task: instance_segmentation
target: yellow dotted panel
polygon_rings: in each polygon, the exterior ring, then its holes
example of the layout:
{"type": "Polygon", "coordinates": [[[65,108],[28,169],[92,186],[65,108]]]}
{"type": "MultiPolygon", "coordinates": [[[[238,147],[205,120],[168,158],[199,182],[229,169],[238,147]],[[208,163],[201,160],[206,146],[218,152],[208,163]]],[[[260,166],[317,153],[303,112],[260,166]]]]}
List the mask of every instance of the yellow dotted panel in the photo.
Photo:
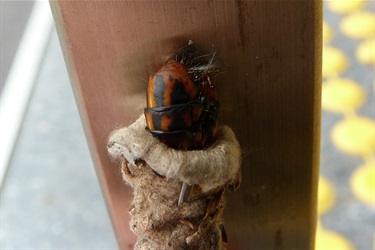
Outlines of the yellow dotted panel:
{"type": "Polygon", "coordinates": [[[329,181],[325,178],[321,176],[319,180],[318,195],[318,214],[321,215],[329,211],[333,206],[335,202],[335,192],[333,187],[329,181]]]}
{"type": "Polygon", "coordinates": [[[375,149],[375,122],[368,118],[362,117],[350,116],[334,125],[331,136],[332,140],[336,147],[345,152],[349,154],[360,155],[365,156],[369,155],[373,153],[375,149]]]}
{"type": "Polygon", "coordinates": [[[316,250],[352,250],[356,249],[352,246],[351,242],[341,235],[335,232],[326,230],[321,228],[318,228],[316,236],[315,247],[316,250]]]}
{"type": "Polygon", "coordinates": [[[371,12],[359,12],[351,14],[344,18],[340,25],[340,27],[343,33],[348,36],[352,38],[370,38],[374,36],[375,32],[375,14],[371,12]]]}
{"type": "Polygon", "coordinates": [[[371,38],[373,39],[368,39],[362,42],[358,47],[356,51],[356,57],[359,62],[366,64],[375,64],[375,38],[371,38]]]}
{"type": "Polygon", "coordinates": [[[331,1],[327,1],[327,6],[331,11],[339,13],[345,13],[355,11],[360,9],[364,6],[365,2],[364,0],[333,0],[331,1]]]}
{"type": "MultiPolygon", "coordinates": [[[[326,111],[343,115],[342,119],[332,126],[330,133],[333,145],[347,155],[340,154],[340,157],[350,159],[350,155],[361,156],[365,164],[359,167],[353,166],[354,171],[350,173],[345,162],[341,160],[346,170],[337,174],[337,181],[344,181],[335,188],[326,178],[320,177],[318,193],[318,216],[325,214],[325,218],[330,218],[330,211],[335,205],[335,210],[340,208],[345,214],[346,205],[350,200],[350,203],[357,201],[352,199],[351,194],[344,194],[340,188],[349,182],[352,193],[360,203],[375,207],[375,119],[357,116],[357,112],[362,106],[375,105],[367,102],[373,98],[368,99],[364,83],[344,78],[342,74],[350,75],[355,79],[363,79],[368,83],[367,76],[373,76],[371,82],[375,86],[374,72],[375,56],[375,18],[373,1],[363,0],[330,0],[324,2],[324,6],[330,11],[342,14],[340,15],[328,13],[327,17],[331,18],[333,26],[323,21],[323,52],[322,73],[324,81],[322,88],[322,108],[326,111]],[[361,72],[349,67],[350,61],[353,57],[353,50],[355,52],[354,57],[362,66],[361,72]],[[343,200],[336,200],[335,190],[347,198],[343,200]],[[335,47],[326,45],[334,39],[335,47]],[[358,43],[357,49],[347,47],[358,43]],[[337,26],[334,18],[341,18],[337,26]],[[335,39],[332,34],[338,34],[339,39],[335,39]],[[354,43],[348,41],[356,39],[354,43]],[[341,32],[345,37],[339,36],[341,32]],[[347,175],[351,175],[349,181],[347,175]]],[[[355,249],[349,238],[353,239],[360,249],[375,249],[375,234],[373,240],[367,238],[372,232],[363,230],[366,239],[362,242],[345,228],[345,235],[341,235],[333,230],[325,229],[319,222],[316,237],[316,250],[348,250],[355,249]]],[[[340,167],[335,162],[335,158],[327,164],[333,167],[340,167]]],[[[361,230],[362,226],[354,223],[353,230],[361,230]]],[[[332,119],[329,114],[323,112],[323,124],[325,117],[332,119]]],[[[368,212],[360,215],[367,219],[368,212]]],[[[322,166],[322,174],[326,168],[332,167],[322,166]]],[[[325,129],[322,136],[327,136],[325,129]]],[[[322,152],[323,160],[326,152],[322,152]]],[[[353,65],[358,65],[355,61],[353,65]]]]}
{"type": "Polygon", "coordinates": [[[331,27],[324,21],[323,22],[323,26],[322,33],[323,39],[323,43],[327,43],[331,41],[333,36],[333,32],[331,27]]]}
{"type": "Polygon", "coordinates": [[[337,76],[347,69],[348,65],[348,60],[346,55],[340,50],[336,48],[328,46],[324,46],[323,49],[322,67],[322,71],[323,77],[333,76],[337,76]]]}
{"type": "Polygon", "coordinates": [[[365,203],[375,207],[375,161],[370,161],[372,162],[369,162],[365,165],[355,170],[351,178],[350,183],[353,192],[358,199],[365,203]]]}
{"type": "Polygon", "coordinates": [[[354,111],[361,106],[362,106],[366,98],[366,93],[358,83],[354,81],[349,79],[339,78],[330,78],[323,84],[322,89],[322,108],[328,111],[332,112],[345,113],[349,113],[354,111]]]}

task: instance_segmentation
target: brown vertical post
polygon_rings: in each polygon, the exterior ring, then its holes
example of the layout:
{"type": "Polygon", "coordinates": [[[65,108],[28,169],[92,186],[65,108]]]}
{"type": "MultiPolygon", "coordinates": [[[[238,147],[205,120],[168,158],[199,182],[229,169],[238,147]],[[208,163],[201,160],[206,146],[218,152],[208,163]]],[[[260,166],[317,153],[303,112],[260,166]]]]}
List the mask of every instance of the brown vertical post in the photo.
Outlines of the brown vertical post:
{"type": "Polygon", "coordinates": [[[50,2],[64,54],[97,170],[120,245],[122,249],[132,248],[134,237],[128,228],[128,208],[132,194],[122,183],[117,163],[111,162],[106,152],[106,138],[114,128],[132,123],[141,113],[145,105],[145,93],[148,75],[158,69],[169,55],[191,39],[207,53],[216,51],[225,70],[215,80],[221,105],[221,121],[231,126],[236,133],[243,149],[242,186],[237,192],[228,196],[225,219],[231,249],[313,249],[316,219],[316,202],[319,156],[320,117],[321,51],[321,35],[322,5],[320,1],[312,0],[286,1],[281,0],[271,1],[263,0],[241,1],[237,0],[181,1],[76,1],[62,0],[50,2]]]}

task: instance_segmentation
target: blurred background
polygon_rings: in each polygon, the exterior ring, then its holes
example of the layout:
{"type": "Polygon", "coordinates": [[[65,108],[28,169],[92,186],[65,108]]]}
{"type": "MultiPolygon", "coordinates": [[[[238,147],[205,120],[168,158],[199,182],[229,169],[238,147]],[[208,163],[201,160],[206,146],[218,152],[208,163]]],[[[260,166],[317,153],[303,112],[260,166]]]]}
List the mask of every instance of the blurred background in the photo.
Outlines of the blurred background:
{"type": "MultiPolygon", "coordinates": [[[[91,159],[67,74],[48,3],[44,2],[1,0],[0,33],[1,58],[0,137],[0,185],[1,191],[0,216],[0,249],[118,249],[114,234],[91,159]],[[12,118],[7,117],[7,127],[2,114],[12,111],[12,118]],[[7,150],[7,145],[15,145],[11,155],[7,150]]],[[[328,250],[375,249],[375,155],[375,103],[374,99],[375,79],[375,1],[351,0],[324,1],[323,46],[323,68],[321,174],[319,185],[319,219],[316,243],[316,249],[328,250]]]]}
{"type": "Polygon", "coordinates": [[[322,127],[321,150],[321,173],[319,189],[318,211],[320,216],[316,245],[316,249],[374,249],[375,210],[375,163],[374,159],[375,145],[375,104],[374,100],[375,60],[375,1],[350,0],[324,1],[323,46],[323,75],[322,98],[322,127]]]}

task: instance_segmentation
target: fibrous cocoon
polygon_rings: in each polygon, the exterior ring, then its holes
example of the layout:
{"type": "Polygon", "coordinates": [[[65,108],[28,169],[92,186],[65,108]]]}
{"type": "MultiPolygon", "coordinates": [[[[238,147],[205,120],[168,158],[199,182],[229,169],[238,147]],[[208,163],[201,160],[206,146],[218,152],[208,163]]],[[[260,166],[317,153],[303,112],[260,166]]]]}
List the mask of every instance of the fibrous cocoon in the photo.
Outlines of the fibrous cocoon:
{"type": "Polygon", "coordinates": [[[226,126],[220,127],[216,141],[207,149],[186,151],[172,149],[157,140],[145,129],[146,124],[143,116],[130,126],[116,130],[110,135],[108,143],[108,151],[112,157],[123,161],[121,167],[123,178],[134,190],[134,198],[129,211],[132,217],[130,224],[131,229],[138,237],[135,249],[222,249],[226,237],[221,218],[221,214],[224,206],[223,193],[227,188],[237,187],[239,183],[241,156],[240,147],[232,130],[226,126]],[[182,182],[193,185],[193,190],[188,202],[178,205],[178,199],[182,182]]]}

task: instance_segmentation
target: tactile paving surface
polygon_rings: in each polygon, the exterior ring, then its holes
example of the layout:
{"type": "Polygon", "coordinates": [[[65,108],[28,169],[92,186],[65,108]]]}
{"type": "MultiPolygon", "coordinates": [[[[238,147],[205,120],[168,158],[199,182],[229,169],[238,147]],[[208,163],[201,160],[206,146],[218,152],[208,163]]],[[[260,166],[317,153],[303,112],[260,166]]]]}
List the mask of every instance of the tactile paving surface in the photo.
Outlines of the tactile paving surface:
{"type": "Polygon", "coordinates": [[[321,170],[318,205],[319,221],[316,242],[316,249],[339,250],[361,249],[366,250],[375,249],[374,241],[375,213],[375,159],[374,155],[375,147],[374,67],[375,63],[375,1],[369,1],[357,0],[343,1],[328,1],[324,3],[323,46],[322,131],[321,170]]]}

